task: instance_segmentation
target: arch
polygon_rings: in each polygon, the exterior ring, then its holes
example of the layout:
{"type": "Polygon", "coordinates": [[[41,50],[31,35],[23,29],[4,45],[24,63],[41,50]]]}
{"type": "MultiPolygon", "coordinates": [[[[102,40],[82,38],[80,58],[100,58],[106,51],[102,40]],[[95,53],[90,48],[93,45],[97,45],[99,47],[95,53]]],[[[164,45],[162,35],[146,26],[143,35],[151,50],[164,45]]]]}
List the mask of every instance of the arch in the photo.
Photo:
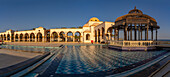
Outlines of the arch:
{"type": "Polygon", "coordinates": [[[15,36],[15,41],[18,42],[19,41],[18,38],[19,35],[17,33],[15,36]]]}
{"type": "Polygon", "coordinates": [[[26,42],[29,41],[29,34],[27,32],[25,35],[25,40],[26,42]]]}
{"type": "Polygon", "coordinates": [[[73,42],[73,32],[69,31],[68,33],[67,31],[67,42],[73,42]]]}
{"type": "Polygon", "coordinates": [[[100,29],[98,29],[98,42],[102,41],[99,39],[101,39],[100,36],[100,29]]]}
{"type": "Polygon", "coordinates": [[[1,35],[1,39],[3,42],[4,39],[2,33],[1,35]]]}
{"type": "Polygon", "coordinates": [[[10,34],[7,34],[7,41],[11,40],[10,39],[10,34]]]}
{"type": "Polygon", "coordinates": [[[78,31],[76,31],[75,34],[75,42],[81,42],[82,41],[81,38],[81,33],[78,31]]]}
{"type": "Polygon", "coordinates": [[[53,42],[57,42],[58,40],[58,36],[57,32],[53,32],[52,35],[52,40],[53,42]]]}
{"type": "Polygon", "coordinates": [[[30,35],[30,42],[35,42],[35,35],[36,34],[32,33],[30,35]]]}
{"type": "Polygon", "coordinates": [[[6,34],[4,34],[4,40],[6,40],[6,34]]]}
{"type": "Polygon", "coordinates": [[[95,42],[97,42],[97,31],[95,29],[95,42]]]}
{"type": "Polygon", "coordinates": [[[23,39],[23,34],[21,32],[20,36],[20,40],[22,43],[23,39]]]}
{"type": "Polygon", "coordinates": [[[102,39],[104,39],[104,36],[105,30],[102,26],[102,39]]]}
{"type": "Polygon", "coordinates": [[[86,34],[86,40],[90,40],[90,34],[86,34]]]}
{"type": "Polygon", "coordinates": [[[42,37],[43,39],[42,35],[43,34],[39,32],[37,35],[37,42],[42,42],[42,37]]]}
{"type": "MultiPolygon", "coordinates": [[[[109,33],[108,37],[107,35],[108,40],[112,40],[112,35],[114,32],[113,33],[113,29],[114,28],[110,27],[107,29],[107,33],[109,33]]],[[[116,36],[117,35],[113,35],[115,39],[116,36]]]]}
{"type": "Polygon", "coordinates": [[[46,31],[46,42],[50,42],[50,38],[51,40],[50,35],[50,30],[46,31]]]}
{"type": "Polygon", "coordinates": [[[60,41],[59,39],[60,42],[64,42],[65,40],[65,34],[62,30],[59,34],[60,41]]]}

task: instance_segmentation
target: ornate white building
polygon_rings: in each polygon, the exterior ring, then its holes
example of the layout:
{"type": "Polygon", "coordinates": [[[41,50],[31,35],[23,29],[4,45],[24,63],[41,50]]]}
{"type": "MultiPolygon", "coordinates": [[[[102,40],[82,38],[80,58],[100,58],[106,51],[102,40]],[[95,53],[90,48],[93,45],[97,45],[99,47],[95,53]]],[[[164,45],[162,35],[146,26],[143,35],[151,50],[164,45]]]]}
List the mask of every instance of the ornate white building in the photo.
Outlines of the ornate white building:
{"type": "Polygon", "coordinates": [[[112,40],[112,32],[113,28],[112,26],[116,24],[114,22],[100,21],[98,18],[94,17],[93,17],[81,28],[59,28],[46,30],[46,29],[42,27],[36,28],[34,30],[18,31],[8,30],[5,32],[1,32],[0,35],[0,39],[4,41],[5,42],[76,42],[81,41],[79,42],[89,43],[93,40],[95,42],[100,42],[98,43],[105,42],[107,40],[112,40]]]}

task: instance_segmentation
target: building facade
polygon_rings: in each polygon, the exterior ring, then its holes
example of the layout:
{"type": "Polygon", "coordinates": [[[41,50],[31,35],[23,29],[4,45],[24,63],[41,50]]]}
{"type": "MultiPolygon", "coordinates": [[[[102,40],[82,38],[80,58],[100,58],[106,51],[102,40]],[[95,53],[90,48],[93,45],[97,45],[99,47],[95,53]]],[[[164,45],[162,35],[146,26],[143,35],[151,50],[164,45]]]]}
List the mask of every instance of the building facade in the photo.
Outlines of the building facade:
{"type": "Polygon", "coordinates": [[[98,18],[94,17],[90,19],[83,27],[79,28],[64,28],[48,29],[48,30],[42,27],[35,28],[34,30],[18,31],[10,30],[12,29],[5,31],[7,32],[1,32],[0,35],[0,39],[4,41],[5,42],[78,42],[89,43],[93,40],[95,42],[101,43],[102,42],[106,42],[108,40],[113,40],[112,38],[113,34],[112,36],[113,25],[115,25],[115,23],[114,22],[100,21],[98,18]]]}

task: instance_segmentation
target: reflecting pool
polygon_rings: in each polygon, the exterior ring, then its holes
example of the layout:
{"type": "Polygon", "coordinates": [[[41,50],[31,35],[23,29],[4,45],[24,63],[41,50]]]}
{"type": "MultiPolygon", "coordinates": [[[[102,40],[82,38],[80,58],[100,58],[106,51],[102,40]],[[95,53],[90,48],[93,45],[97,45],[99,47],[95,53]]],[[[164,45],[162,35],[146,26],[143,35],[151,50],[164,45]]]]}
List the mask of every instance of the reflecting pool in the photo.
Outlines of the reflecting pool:
{"type": "Polygon", "coordinates": [[[38,76],[82,76],[106,76],[123,72],[134,68],[138,66],[142,65],[159,57],[167,53],[165,50],[157,51],[118,51],[110,49],[104,48],[100,45],[95,45],[97,46],[67,46],[60,50],[59,52],[61,52],[52,62],[50,66],[46,69],[47,70],[38,76]]]}
{"type": "Polygon", "coordinates": [[[57,47],[45,47],[25,46],[5,45],[0,46],[3,48],[5,48],[18,50],[33,51],[37,51],[50,52],[55,53],[52,57],[43,64],[26,75],[24,76],[28,77],[32,77],[36,76],[41,77],[56,77],[60,76],[61,77],[65,76],[66,77],[91,77],[100,77],[114,75],[122,73],[133,69],[137,70],[146,66],[142,66],[144,65],[162,58],[163,57],[167,54],[169,54],[166,50],[152,51],[121,51],[105,48],[103,48],[103,45],[97,45],[73,46],[66,46],[62,48],[59,51],[57,47]],[[138,67],[141,66],[140,68],[138,67]]]}

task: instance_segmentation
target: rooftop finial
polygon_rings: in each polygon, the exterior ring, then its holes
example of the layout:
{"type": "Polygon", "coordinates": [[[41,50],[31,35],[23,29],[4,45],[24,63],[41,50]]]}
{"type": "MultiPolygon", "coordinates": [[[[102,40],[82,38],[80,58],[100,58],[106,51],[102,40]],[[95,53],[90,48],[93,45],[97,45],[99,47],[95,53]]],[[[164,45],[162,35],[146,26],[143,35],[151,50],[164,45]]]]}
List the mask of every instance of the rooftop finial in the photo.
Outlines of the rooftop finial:
{"type": "Polygon", "coordinates": [[[136,9],[136,6],[133,8],[136,9]]]}

